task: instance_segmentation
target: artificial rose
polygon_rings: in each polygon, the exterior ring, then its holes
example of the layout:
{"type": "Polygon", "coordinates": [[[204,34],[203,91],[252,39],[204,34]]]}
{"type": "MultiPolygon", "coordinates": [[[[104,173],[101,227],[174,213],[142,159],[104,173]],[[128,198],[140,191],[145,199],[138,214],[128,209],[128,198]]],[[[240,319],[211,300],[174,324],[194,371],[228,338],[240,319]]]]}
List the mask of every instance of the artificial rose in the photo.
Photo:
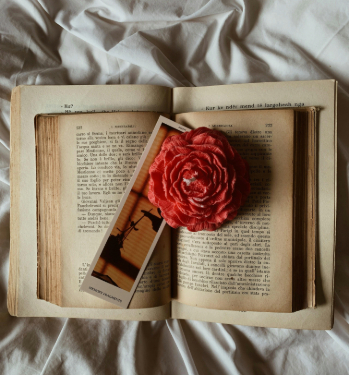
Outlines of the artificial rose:
{"type": "Polygon", "coordinates": [[[238,210],[245,202],[250,191],[248,164],[228,142],[224,135],[218,131],[203,127],[167,138],[162,145],[161,150],[149,170],[150,176],[148,197],[151,203],[160,208],[162,216],[171,227],[176,228],[184,225],[190,231],[195,232],[203,230],[213,231],[220,227],[225,221],[234,219],[238,210]]]}

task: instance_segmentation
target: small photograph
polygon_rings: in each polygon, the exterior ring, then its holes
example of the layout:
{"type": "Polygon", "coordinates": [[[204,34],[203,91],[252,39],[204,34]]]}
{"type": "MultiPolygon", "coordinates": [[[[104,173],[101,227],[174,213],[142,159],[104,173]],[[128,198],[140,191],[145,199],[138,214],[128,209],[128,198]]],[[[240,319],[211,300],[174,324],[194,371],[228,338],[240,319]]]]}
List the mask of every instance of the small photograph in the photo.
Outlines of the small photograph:
{"type": "Polygon", "coordinates": [[[151,204],[148,199],[149,181],[149,168],[160,151],[163,141],[170,136],[181,134],[181,132],[165,124],[162,124],[147,155],[142,166],[139,170],[136,180],[119,215],[92,273],[92,276],[117,287],[130,292],[151,246],[161,225],[163,220],[159,209],[151,204]]]}

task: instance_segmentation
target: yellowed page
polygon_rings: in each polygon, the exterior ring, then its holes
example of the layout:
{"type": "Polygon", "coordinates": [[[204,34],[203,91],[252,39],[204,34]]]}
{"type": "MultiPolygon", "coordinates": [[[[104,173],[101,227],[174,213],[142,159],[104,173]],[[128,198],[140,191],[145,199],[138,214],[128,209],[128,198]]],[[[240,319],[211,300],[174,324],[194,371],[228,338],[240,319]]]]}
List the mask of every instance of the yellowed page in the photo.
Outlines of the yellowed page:
{"type": "MultiPolygon", "coordinates": [[[[117,113],[64,115],[58,117],[59,121],[61,180],[61,226],[62,288],[62,307],[84,307],[117,308],[116,306],[89,294],[79,291],[82,279],[81,268],[92,260],[114,215],[120,200],[159,117],[157,112],[121,112],[117,113]]],[[[161,238],[148,265],[158,277],[147,288],[142,282],[130,304],[130,308],[154,307],[168,303],[171,299],[169,282],[163,284],[164,277],[169,281],[171,244],[169,234],[167,230],[161,238]]],[[[126,289],[134,284],[132,270],[139,268],[139,264],[130,263],[128,252],[135,244],[128,241],[120,255],[128,265],[117,280],[119,286],[126,289]]],[[[106,272],[102,266],[99,273],[106,272]]]]}
{"type": "Polygon", "coordinates": [[[293,158],[294,110],[275,110],[273,111],[241,111],[199,112],[176,115],[176,121],[190,128],[204,126],[222,131],[240,154],[250,164],[251,192],[245,204],[240,210],[237,217],[214,232],[200,232],[192,233],[182,227],[179,231],[179,239],[177,247],[177,270],[178,282],[177,300],[182,303],[194,306],[225,310],[292,312],[292,246],[293,194],[293,158]]]}
{"type": "Polygon", "coordinates": [[[171,90],[163,87],[142,85],[138,86],[126,85],[124,86],[25,86],[16,89],[20,98],[18,104],[19,121],[14,123],[19,127],[14,133],[15,137],[11,141],[15,148],[14,152],[19,161],[12,170],[13,177],[18,183],[14,188],[12,204],[17,215],[11,219],[13,228],[17,228],[15,234],[13,231],[11,251],[17,255],[16,272],[11,273],[19,275],[15,281],[18,295],[17,311],[12,309],[18,316],[52,316],[136,320],[157,320],[169,317],[171,305],[167,304],[161,307],[136,310],[63,308],[38,299],[36,295],[37,261],[36,257],[37,249],[36,226],[36,188],[34,119],[37,114],[44,113],[100,112],[125,111],[154,111],[168,113],[170,109],[171,90]]]}
{"type": "Polygon", "coordinates": [[[38,250],[37,297],[55,304],[61,306],[61,298],[62,294],[61,289],[61,237],[60,224],[61,220],[60,209],[60,185],[61,179],[60,172],[58,124],[58,116],[38,116],[36,119],[35,129],[36,133],[36,163],[37,185],[37,216],[38,250]]]}
{"type": "Polygon", "coordinates": [[[333,324],[333,292],[334,270],[335,227],[336,211],[336,167],[337,133],[336,116],[337,90],[336,81],[332,80],[320,81],[290,82],[244,84],[195,88],[174,88],[173,93],[173,113],[211,110],[207,107],[216,107],[215,110],[238,109],[246,109],[239,106],[249,106],[255,108],[285,107],[289,104],[294,107],[305,106],[316,106],[321,108],[318,121],[318,212],[318,244],[316,273],[317,287],[316,296],[317,308],[303,310],[298,312],[281,314],[264,312],[241,312],[200,308],[185,305],[174,301],[172,305],[172,318],[192,319],[215,322],[272,327],[307,329],[330,329],[333,324]]]}

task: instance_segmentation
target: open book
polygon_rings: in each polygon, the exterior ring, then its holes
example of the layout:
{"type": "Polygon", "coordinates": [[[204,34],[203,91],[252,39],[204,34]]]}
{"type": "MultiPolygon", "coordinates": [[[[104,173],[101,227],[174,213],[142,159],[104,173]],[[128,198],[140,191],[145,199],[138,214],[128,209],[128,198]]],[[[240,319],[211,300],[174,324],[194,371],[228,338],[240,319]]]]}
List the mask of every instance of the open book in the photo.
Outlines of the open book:
{"type": "MultiPolygon", "coordinates": [[[[329,329],[332,323],[334,226],[335,204],[335,114],[336,86],[334,81],[320,81],[170,89],[154,86],[38,87],[20,87],[15,90],[12,104],[11,179],[13,188],[11,199],[11,261],[8,305],[11,313],[18,316],[61,316],[145,320],[173,318],[184,318],[263,326],[329,329]],[[92,259],[157,120],[159,112],[174,116],[176,121],[188,127],[208,126],[222,130],[231,137],[235,147],[250,163],[253,189],[248,202],[234,221],[215,232],[188,233],[184,228],[171,234],[168,226],[163,233],[127,311],[79,291],[79,284],[92,259]],[[268,108],[277,107],[312,106],[321,107],[318,125],[320,129],[317,145],[327,156],[319,154],[318,211],[315,204],[316,171],[315,166],[315,110],[276,110],[230,111],[226,109],[268,108]],[[103,112],[124,111],[116,114],[82,114],[38,117],[35,133],[34,118],[39,113],[55,113],[64,111],[76,112],[89,111],[103,112]],[[314,270],[316,227],[316,216],[318,220],[317,226],[327,231],[326,238],[318,231],[318,270],[314,270]],[[53,151],[50,158],[40,158],[50,144],[53,151]],[[300,243],[307,243],[307,252],[295,252],[300,243]],[[317,285],[316,298],[314,286],[315,274],[317,285]],[[55,220],[44,220],[51,215],[55,220]],[[305,157],[305,149],[311,158],[305,157]]],[[[131,280],[137,261],[129,258],[126,250],[122,256],[127,266],[121,270],[131,280]]],[[[147,187],[144,181],[135,199],[139,199],[147,187]]],[[[106,267],[98,273],[107,276],[106,267]]]]}

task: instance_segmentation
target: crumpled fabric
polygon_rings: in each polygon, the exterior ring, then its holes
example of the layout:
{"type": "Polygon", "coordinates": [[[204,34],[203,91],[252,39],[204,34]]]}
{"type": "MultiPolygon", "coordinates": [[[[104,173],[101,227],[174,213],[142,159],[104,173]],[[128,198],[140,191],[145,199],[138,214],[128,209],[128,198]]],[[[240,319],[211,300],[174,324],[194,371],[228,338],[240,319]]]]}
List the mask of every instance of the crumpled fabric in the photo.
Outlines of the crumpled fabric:
{"type": "Polygon", "coordinates": [[[0,273],[0,374],[11,374],[186,374],[345,374],[349,372],[349,230],[349,74],[349,8],[346,0],[328,1],[295,0],[291,2],[267,0],[191,0],[167,0],[143,1],[91,0],[83,2],[76,0],[0,0],[0,273]],[[10,94],[15,85],[90,84],[157,84],[167,86],[196,86],[253,82],[321,79],[334,78],[339,81],[338,112],[338,208],[334,329],[330,331],[306,331],[258,328],[188,321],[132,322],[42,318],[14,318],[9,316],[6,305],[9,250],[9,180],[10,94]]]}

